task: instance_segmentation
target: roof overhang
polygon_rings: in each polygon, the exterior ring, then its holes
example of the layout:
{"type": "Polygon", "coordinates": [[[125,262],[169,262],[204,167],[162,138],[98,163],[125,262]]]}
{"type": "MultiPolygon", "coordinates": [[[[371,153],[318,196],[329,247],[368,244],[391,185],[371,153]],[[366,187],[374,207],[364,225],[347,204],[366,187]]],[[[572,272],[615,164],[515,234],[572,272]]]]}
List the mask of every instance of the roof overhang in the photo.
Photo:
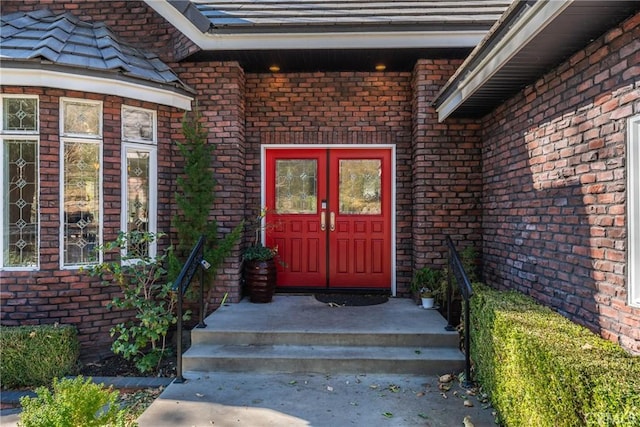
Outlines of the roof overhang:
{"type": "Polygon", "coordinates": [[[585,0],[545,1],[518,0],[510,7],[442,89],[433,101],[440,122],[450,116],[467,117],[479,117],[487,113],[526,86],[612,27],[640,9],[640,2],[611,0],[607,2],[593,2],[585,0]]]}
{"type": "Polygon", "coordinates": [[[422,31],[327,31],[324,27],[316,32],[308,31],[303,33],[279,32],[225,32],[217,33],[209,30],[209,21],[200,15],[189,2],[145,0],[147,4],[185,35],[201,49],[207,51],[211,50],[220,51],[297,49],[368,49],[401,48],[470,48],[477,45],[486,33],[486,29],[422,31]]]}
{"type": "Polygon", "coordinates": [[[84,69],[75,70],[69,67],[43,67],[33,62],[23,61],[3,60],[0,65],[2,85],[11,86],[40,87],[47,87],[118,96],[145,101],[189,111],[194,98],[178,90],[159,85],[155,86],[146,82],[142,83],[133,79],[117,78],[109,74],[99,73],[91,73],[84,69]]]}

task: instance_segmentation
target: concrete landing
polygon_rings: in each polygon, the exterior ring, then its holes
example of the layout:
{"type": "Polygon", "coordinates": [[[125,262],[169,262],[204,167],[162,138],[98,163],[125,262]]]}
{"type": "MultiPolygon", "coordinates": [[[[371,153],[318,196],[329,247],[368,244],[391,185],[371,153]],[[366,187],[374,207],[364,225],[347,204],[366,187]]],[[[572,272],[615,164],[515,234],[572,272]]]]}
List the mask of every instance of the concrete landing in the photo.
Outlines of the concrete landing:
{"type": "Polygon", "coordinates": [[[439,374],[463,370],[464,356],[458,349],[459,333],[445,330],[446,321],[436,310],[424,310],[409,299],[393,298],[383,304],[360,307],[335,307],[318,301],[312,296],[276,295],[270,304],[254,304],[246,301],[221,307],[206,319],[207,328],[193,330],[191,336],[191,348],[185,352],[183,360],[184,371],[254,372],[259,373],[392,373],[439,374]]]}

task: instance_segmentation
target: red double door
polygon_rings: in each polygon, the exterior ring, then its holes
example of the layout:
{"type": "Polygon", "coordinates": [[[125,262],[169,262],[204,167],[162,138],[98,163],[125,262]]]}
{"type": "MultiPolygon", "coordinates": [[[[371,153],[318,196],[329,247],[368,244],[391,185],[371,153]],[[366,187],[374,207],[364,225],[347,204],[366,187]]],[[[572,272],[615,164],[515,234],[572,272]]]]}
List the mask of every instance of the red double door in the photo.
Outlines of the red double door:
{"type": "Polygon", "coordinates": [[[281,263],[278,274],[278,286],[282,288],[334,289],[391,289],[391,215],[392,205],[391,149],[362,149],[342,148],[318,149],[267,148],[265,158],[266,186],[265,191],[267,211],[265,232],[267,245],[277,246],[281,263]]]}

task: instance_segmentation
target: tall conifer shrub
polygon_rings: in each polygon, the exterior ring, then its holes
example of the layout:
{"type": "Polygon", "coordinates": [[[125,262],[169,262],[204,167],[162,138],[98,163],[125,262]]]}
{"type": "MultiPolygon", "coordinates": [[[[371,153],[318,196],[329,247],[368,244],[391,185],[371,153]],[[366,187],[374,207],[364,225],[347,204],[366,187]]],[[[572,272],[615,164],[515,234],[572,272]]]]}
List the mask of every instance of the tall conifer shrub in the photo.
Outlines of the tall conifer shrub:
{"type": "MultiPolygon", "coordinates": [[[[212,217],[215,198],[214,189],[216,184],[211,166],[215,146],[207,142],[208,133],[200,121],[202,116],[196,106],[192,115],[185,113],[182,123],[182,131],[185,138],[183,143],[176,142],[184,161],[184,174],[177,179],[178,191],[175,196],[178,212],[173,218],[172,223],[177,232],[177,241],[173,246],[174,250],[170,257],[170,274],[172,278],[176,278],[184,264],[191,250],[201,235],[206,235],[206,246],[204,252],[204,257],[212,266],[207,272],[204,286],[207,294],[206,301],[211,301],[212,282],[216,272],[242,233],[243,225],[242,222],[223,238],[219,238],[217,223],[212,217]]],[[[195,281],[200,277],[196,275],[195,281]]]]}

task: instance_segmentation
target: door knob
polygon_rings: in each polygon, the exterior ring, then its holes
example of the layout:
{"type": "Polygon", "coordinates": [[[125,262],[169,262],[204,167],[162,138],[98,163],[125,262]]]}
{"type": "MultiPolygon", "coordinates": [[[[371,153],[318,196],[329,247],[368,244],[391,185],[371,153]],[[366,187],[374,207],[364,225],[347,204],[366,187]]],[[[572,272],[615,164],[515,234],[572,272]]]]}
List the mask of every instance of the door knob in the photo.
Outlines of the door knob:
{"type": "Polygon", "coordinates": [[[330,231],[334,231],[335,229],[335,214],[336,213],[332,212],[330,214],[330,231]]]}
{"type": "Polygon", "coordinates": [[[323,210],[323,212],[321,212],[321,231],[325,231],[326,229],[326,214],[323,210]]]}

